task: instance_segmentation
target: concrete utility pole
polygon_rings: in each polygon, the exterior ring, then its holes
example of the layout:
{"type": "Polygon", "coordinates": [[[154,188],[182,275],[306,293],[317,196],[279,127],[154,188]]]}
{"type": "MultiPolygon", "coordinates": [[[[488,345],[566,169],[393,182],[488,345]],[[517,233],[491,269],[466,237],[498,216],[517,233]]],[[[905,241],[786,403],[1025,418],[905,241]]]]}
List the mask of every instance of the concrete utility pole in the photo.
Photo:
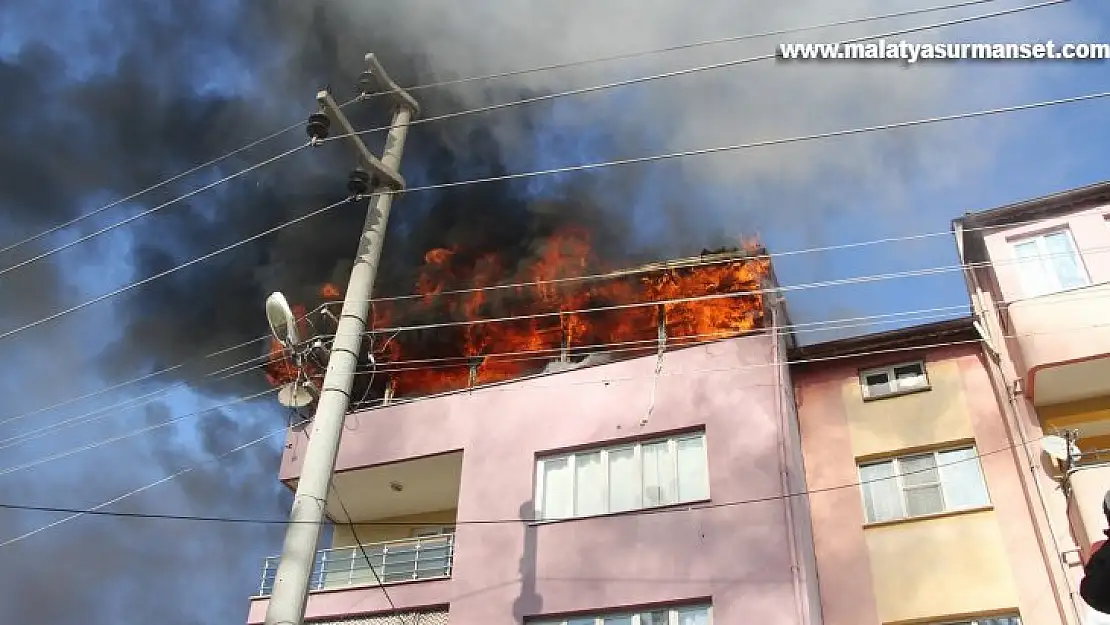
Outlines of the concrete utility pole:
{"type": "MultiPolygon", "coordinates": [[[[335,120],[355,146],[362,169],[372,192],[370,204],[353,266],[315,415],[281,556],[265,618],[265,625],[302,625],[304,617],[310,581],[325,515],[330,483],[334,469],[354,374],[359,357],[373,288],[394,193],[404,188],[404,180],[398,172],[409,123],[420,112],[417,102],[390,79],[373,54],[367,54],[368,69],[360,83],[366,96],[374,83],[391,98],[395,108],[382,159],[378,159],[370,152],[330,94],[322,90],[316,97],[328,118],[335,120]]],[[[352,183],[358,177],[352,173],[352,183]]]]}

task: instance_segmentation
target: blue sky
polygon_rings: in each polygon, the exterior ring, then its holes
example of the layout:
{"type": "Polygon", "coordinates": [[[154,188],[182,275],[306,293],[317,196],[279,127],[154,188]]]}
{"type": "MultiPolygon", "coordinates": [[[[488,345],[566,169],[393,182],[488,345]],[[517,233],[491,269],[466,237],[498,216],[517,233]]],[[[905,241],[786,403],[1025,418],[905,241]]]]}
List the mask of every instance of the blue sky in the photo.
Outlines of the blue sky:
{"type": "MultiPolygon", "coordinates": [[[[952,122],[950,132],[963,137],[981,136],[992,146],[988,155],[943,154],[929,162],[891,160],[891,172],[873,171],[864,179],[825,170],[803,189],[772,180],[758,190],[692,182],[680,190],[692,220],[719,221],[733,203],[779,197],[785,204],[810,206],[785,221],[757,215],[739,229],[754,228],[773,253],[948,230],[950,220],[960,214],[1104,180],[1110,147],[1104,127],[1110,103],[1099,101],[990,119],[952,122]],[[874,182],[888,176],[899,181],[897,192],[874,182]]],[[[278,551],[281,532],[271,527],[214,528],[200,524],[82,518],[6,547],[23,560],[36,559],[33,574],[58,576],[52,590],[69,592],[68,600],[48,606],[50,594],[27,595],[32,579],[19,570],[0,575],[0,602],[30,621],[62,623],[112,622],[119,615],[163,612],[165,623],[240,622],[263,555],[278,551]],[[75,552],[103,573],[59,571],[73,565],[75,552]]],[[[73,507],[91,506],[213,456],[204,446],[203,419],[195,419],[8,475],[0,474],[0,502],[73,507]]],[[[121,298],[25,333],[0,348],[9,365],[0,382],[9,405],[0,410],[0,419],[143,373],[99,371],[100,353],[115,341],[126,340],[115,322],[127,299],[121,298]]],[[[30,41],[65,51],[65,71],[51,80],[80,82],[110,69],[129,44],[127,36],[104,38],[115,29],[128,34],[127,10],[106,1],[0,8],[0,59],[13,61],[30,41]]],[[[176,480],[133,498],[119,508],[181,514],[281,517],[286,513],[274,483],[279,440],[258,447],[264,452],[225,471],[220,464],[206,464],[204,480],[176,480]],[[223,489],[208,509],[196,509],[192,489],[223,489]]],[[[790,292],[787,299],[798,323],[966,305],[967,299],[959,272],[790,292]]],[[[780,282],[789,285],[953,265],[956,259],[950,236],[785,257],[775,264],[780,282]]],[[[976,75],[1020,74],[1021,90],[949,94],[930,114],[941,115],[1110,89],[1105,63],[1033,63],[1005,67],[986,63],[936,67],[929,71],[964,73],[972,83],[976,75]]],[[[77,303],[141,278],[132,261],[142,230],[123,227],[44,262],[68,268],[67,289],[55,299],[46,298],[40,315],[77,303]]],[[[512,170],[521,171],[629,156],[607,128],[597,124],[570,124],[580,104],[570,98],[546,107],[536,141],[512,153],[512,170]]],[[[220,398],[183,390],[148,411],[122,413],[2,451],[4,469],[219,403],[220,398]]],[[[199,94],[264,94],[273,81],[234,47],[222,45],[219,29],[182,48],[193,54],[183,81],[199,94]]],[[[634,240],[656,240],[668,233],[661,203],[672,199],[677,170],[697,163],[644,165],[645,182],[629,193],[634,199],[625,216],[634,240]]],[[[281,424],[283,415],[271,401],[227,411],[220,445],[232,447],[281,424]]],[[[4,439],[156,388],[143,385],[0,427],[4,439]]],[[[55,520],[58,515],[0,512],[0,542],[55,520]]],[[[664,85],[651,83],[602,97],[602,106],[613,111],[646,105],[664,85]]],[[[1110,4],[1082,1],[1090,32],[1110,42],[1110,4]]],[[[569,175],[521,182],[518,186],[536,197],[558,197],[574,180],[569,175]]],[[[0,203],[0,245],[35,231],[0,203]]],[[[145,197],[82,224],[83,233],[152,205],[145,197]]],[[[889,137],[835,138],[846,149],[880,152],[894,145],[889,137]]],[[[229,209],[214,192],[209,203],[198,205],[215,237],[229,209]]],[[[72,201],[88,211],[116,197],[93,183],[72,201]]],[[[288,102],[268,105],[295,119],[307,107],[305,94],[286,94],[288,102]]],[[[641,148],[659,153],[674,144],[647,127],[638,138],[641,148]]],[[[205,14],[217,25],[222,11],[231,21],[237,10],[207,4],[205,14]]],[[[228,302],[229,307],[257,309],[259,335],[265,330],[260,302],[228,302]]],[[[441,182],[426,171],[405,172],[414,184],[441,182]]],[[[897,132],[924,140],[940,132],[928,127],[897,132]]],[[[1007,33],[1005,26],[968,31],[967,38],[1007,33]]],[[[0,301],[0,332],[13,324],[4,309],[16,300],[0,301]]],[[[197,187],[221,174],[211,170],[188,181],[197,187]]],[[[61,232],[43,245],[58,245],[75,236],[61,232]]],[[[271,187],[282,183],[279,174],[258,177],[271,187]]],[[[891,121],[876,104],[872,123],[891,121]]],[[[1037,18],[1024,18],[1025,32],[1036,31],[1037,18]]],[[[745,210],[772,213],[776,208],[765,203],[745,210]]],[[[429,201],[413,195],[403,200],[419,207],[429,201]]],[[[0,297],[24,297],[12,290],[0,291],[0,297]]],[[[1068,31],[1046,34],[1064,42],[1068,31]]],[[[183,261],[196,254],[176,249],[183,261]]],[[[831,336],[802,335],[803,342],[831,336]]],[[[741,141],[771,137],[738,135],[741,141]]],[[[853,331],[890,329],[889,324],[853,331]]],[[[143,298],[142,289],[123,297],[143,298]]],[[[792,148],[769,148],[789,155],[792,148]]]]}

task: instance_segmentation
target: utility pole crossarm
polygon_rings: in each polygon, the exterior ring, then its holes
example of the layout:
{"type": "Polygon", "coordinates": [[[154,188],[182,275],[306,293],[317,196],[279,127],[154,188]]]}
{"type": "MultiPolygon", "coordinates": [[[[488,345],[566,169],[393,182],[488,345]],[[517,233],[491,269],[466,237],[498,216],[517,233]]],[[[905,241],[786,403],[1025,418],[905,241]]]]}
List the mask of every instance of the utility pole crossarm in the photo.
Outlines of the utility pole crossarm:
{"type": "Polygon", "coordinates": [[[368,68],[360,80],[360,85],[365,94],[369,94],[372,83],[376,83],[383,93],[388,95],[398,107],[408,109],[412,118],[416,118],[420,111],[419,105],[412,96],[391,79],[373,53],[368,53],[365,58],[368,68]]]}
{"type": "Polygon", "coordinates": [[[330,117],[338,122],[343,132],[351,141],[361,164],[373,177],[377,177],[381,183],[396,191],[401,190],[405,187],[405,181],[398,171],[386,167],[378,157],[371,153],[349,120],[329,92],[325,90],[320,90],[317,95],[317,100],[324,110],[330,117]]]}

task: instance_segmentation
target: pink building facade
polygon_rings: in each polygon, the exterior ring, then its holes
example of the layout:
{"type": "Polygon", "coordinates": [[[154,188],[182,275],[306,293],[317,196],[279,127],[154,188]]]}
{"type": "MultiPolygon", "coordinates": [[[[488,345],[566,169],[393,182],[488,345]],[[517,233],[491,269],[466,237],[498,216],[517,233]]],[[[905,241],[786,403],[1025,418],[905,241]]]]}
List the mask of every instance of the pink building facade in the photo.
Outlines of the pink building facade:
{"type": "MultiPolygon", "coordinates": [[[[421,624],[626,623],[632,625],[754,623],[769,625],[817,625],[821,622],[807,496],[783,496],[806,491],[788,370],[784,364],[787,341],[772,329],[737,338],[643,357],[386,406],[350,415],[342,440],[329,516],[337,523],[330,554],[307,604],[307,621],[323,623],[395,623],[395,614],[422,614],[421,624]],[[356,562],[365,557],[377,562],[377,575],[388,577],[381,586],[356,562]]],[[[303,432],[291,433],[282,461],[281,479],[294,484],[306,446],[303,432]]],[[[262,623],[267,603],[265,578],[258,596],[251,600],[247,623],[262,623]]]]}
{"type": "Polygon", "coordinates": [[[971,318],[965,318],[809,346],[794,351],[794,380],[810,498],[819,584],[825,625],[938,624],[1017,625],[1062,625],[1068,615],[1052,592],[1050,573],[1055,563],[1045,558],[1033,519],[1037,504],[1025,496],[1021,478],[1025,462],[1018,438],[1005,421],[988,374],[984,353],[971,318]]]}
{"type": "Polygon", "coordinates": [[[1110,183],[1100,183],[985,211],[968,214],[952,223],[980,334],[991,356],[988,361],[992,385],[1000,396],[1005,421],[1018,435],[1018,444],[1032,470],[1023,472],[1023,487],[1038,508],[1035,519],[1045,560],[1052,562],[1052,588],[1070,623],[1099,624],[1110,622],[1110,618],[1093,613],[1077,595],[1083,564],[1094,542],[1105,539],[1106,521],[1101,509],[1102,496],[1110,489],[1110,235],[1110,183]]]}

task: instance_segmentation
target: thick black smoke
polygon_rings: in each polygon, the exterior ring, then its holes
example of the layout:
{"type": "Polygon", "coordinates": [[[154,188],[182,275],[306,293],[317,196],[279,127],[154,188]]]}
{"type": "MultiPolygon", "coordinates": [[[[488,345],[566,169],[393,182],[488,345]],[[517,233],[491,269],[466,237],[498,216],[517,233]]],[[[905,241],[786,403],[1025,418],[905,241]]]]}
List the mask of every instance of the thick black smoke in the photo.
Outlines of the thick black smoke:
{"type": "MultiPolygon", "coordinates": [[[[410,85],[793,25],[897,10],[920,2],[861,0],[850,9],[822,0],[711,3],[694,11],[682,2],[478,3],[437,0],[393,3],[358,0],[180,0],[152,3],[129,0],[16,0],[0,6],[0,247],[72,218],[307,117],[317,89],[328,85],[341,101],[353,96],[365,51],[375,51],[400,84],[410,85]]],[[[815,244],[827,243],[814,207],[840,214],[858,179],[896,197],[909,177],[970,177],[977,155],[989,154],[988,142],[931,131],[889,143],[852,141],[557,178],[557,182],[521,181],[405,195],[395,204],[378,294],[408,294],[426,250],[456,245],[496,250],[512,262],[526,263],[553,229],[566,224],[587,226],[606,261],[618,265],[717,247],[762,226],[790,224],[815,244]],[[700,189],[714,185],[731,200],[706,207],[700,189]],[[892,176],[891,161],[926,164],[892,176]]],[[[626,90],[416,126],[405,149],[404,174],[412,185],[482,177],[540,167],[832,130],[936,114],[958,87],[967,98],[1018,90],[1015,77],[961,84],[946,68],[792,66],[764,63],[626,90]]],[[[351,204],[0,344],[6,372],[0,376],[1,417],[184,361],[265,333],[261,302],[274,289],[312,306],[324,281],[344,282],[344,263],[353,253],[365,208],[351,204]]],[[[241,620],[263,554],[278,548],[279,528],[83,517],[0,549],[0,601],[6,622],[67,624],[154,622],[176,625],[241,620]]],[[[335,142],[300,153],[0,279],[0,333],[194,258],[340,199],[353,159],[348,147],[335,142]]],[[[116,508],[281,519],[288,509],[274,480],[278,439],[215,461],[228,450],[280,426],[272,401],[205,416],[24,472],[0,476],[0,502],[89,507],[202,461],[209,462],[116,508]]],[[[606,65],[419,92],[426,116],[637,75],[769,52],[776,40],[606,65]]],[[[3,268],[303,142],[299,129],[58,234],[0,256],[3,268]]],[[[171,418],[169,407],[157,404],[86,428],[2,452],[10,466],[171,418]]],[[[186,382],[209,397],[232,397],[264,388],[261,372],[218,383],[204,373],[260,353],[253,346],[160,378],[186,382]]],[[[0,511],[0,543],[61,517],[0,511]]],[[[379,126],[388,112],[363,104],[351,109],[356,126],[379,126]]],[[[51,422],[28,419],[0,427],[5,437],[51,422]]],[[[1013,40],[1021,25],[1006,21],[995,38],[1013,40]]]]}

